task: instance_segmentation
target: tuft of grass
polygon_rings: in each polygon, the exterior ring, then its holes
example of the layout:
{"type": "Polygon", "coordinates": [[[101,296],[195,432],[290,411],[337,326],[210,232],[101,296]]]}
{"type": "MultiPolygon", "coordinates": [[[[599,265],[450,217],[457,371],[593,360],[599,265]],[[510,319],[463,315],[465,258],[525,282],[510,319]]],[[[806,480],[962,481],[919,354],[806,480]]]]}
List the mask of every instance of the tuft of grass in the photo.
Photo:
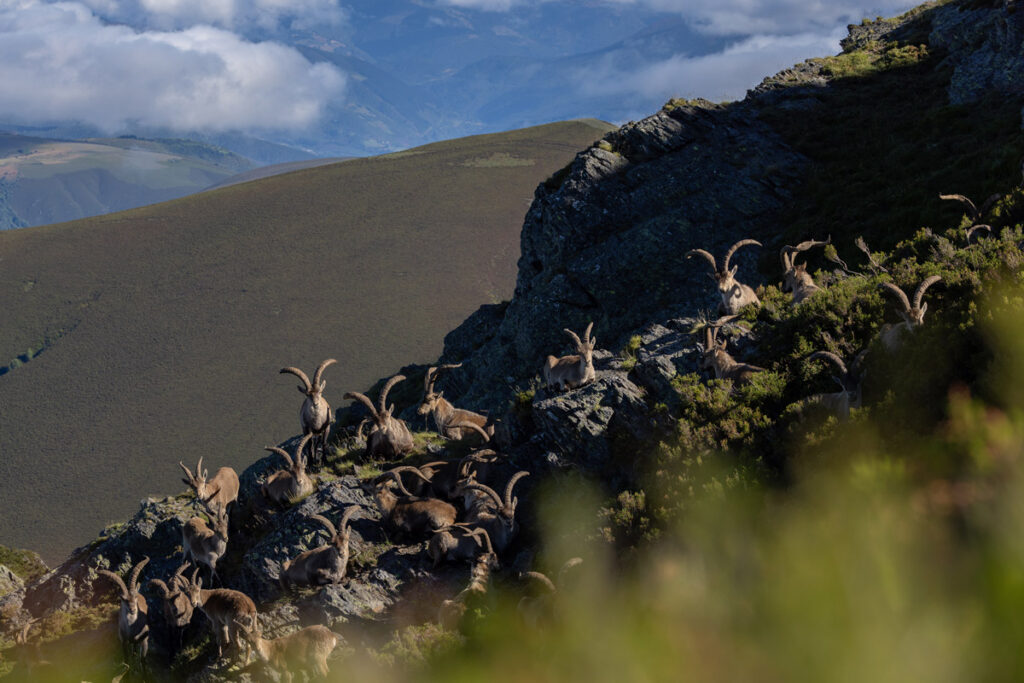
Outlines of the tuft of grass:
{"type": "Polygon", "coordinates": [[[30,583],[44,575],[49,569],[37,554],[31,551],[14,549],[0,545],[0,565],[4,565],[25,582],[30,583]]]}

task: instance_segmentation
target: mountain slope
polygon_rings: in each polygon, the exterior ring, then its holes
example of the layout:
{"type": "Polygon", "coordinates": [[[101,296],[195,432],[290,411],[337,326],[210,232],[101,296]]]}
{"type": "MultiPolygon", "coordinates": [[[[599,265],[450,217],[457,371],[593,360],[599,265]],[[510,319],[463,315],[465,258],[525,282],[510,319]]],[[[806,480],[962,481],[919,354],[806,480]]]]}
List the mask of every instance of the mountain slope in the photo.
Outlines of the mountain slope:
{"type": "Polygon", "coordinates": [[[581,121],[446,142],[379,158],[358,159],[238,185],[111,216],[0,234],[0,293],[6,309],[0,320],[0,355],[15,368],[0,377],[2,460],[0,470],[6,512],[0,523],[0,543],[34,547],[53,559],[113,519],[124,516],[144,494],[178,488],[177,460],[206,460],[243,468],[265,444],[277,442],[297,429],[299,401],[292,381],[276,374],[286,364],[312,369],[322,359],[335,356],[340,362],[327,373],[328,397],[338,406],[342,392],[359,389],[397,363],[436,356],[442,336],[482,302],[508,296],[514,277],[521,217],[536,184],[609,128],[604,123],[581,121]],[[48,478],[38,479],[38,463],[47,463],[48,478]]]}

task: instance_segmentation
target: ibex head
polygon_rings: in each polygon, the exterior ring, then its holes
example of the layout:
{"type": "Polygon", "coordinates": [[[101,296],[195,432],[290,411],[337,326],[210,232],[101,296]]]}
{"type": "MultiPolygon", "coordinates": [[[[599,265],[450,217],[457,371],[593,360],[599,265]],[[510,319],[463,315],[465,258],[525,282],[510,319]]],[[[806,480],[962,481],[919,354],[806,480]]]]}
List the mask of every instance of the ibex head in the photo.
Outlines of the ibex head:
{"type": "Polygon", "coordinates": [[[708,275],[715,282],[721,294],[731,296],[738,285],[735,280],[735,276],[738,270],[738,266],[730,267],[730,260],[735,251],[744,246],[751,245],[762,246],[760,242],[752,239],[745,239],[737,242],[731,246],[724,256],[722,267],[718,268],[717,263],[713,255],[704,249],[695,249],[687,252],[687,258],[694,255],[700,256],[707,260],[713,271],[708,275]]]}
{"type": "Polygon", "coordinates": [[[462,366],[462,362],[457,364],[447,364],[436,367],[429,367],[425,375],[425,391],[423,400],[417,410],[418,415],[426,415],[433,411],[438,401],[443,398],[443,392],[436,392],[434,386],[438,375],[442,370],[458,368],[462,366]]]}
{"type": "Polygon", "coordinates": [[[328,366],[337,362],[337,359],[326,359],[318,367],[311,382],[306,374],[301,370],[295,367],[287,367],[283,368],[278,372],[292,374],[299,378],[302,384],[297,386],[298,391],[306,396],[311,400],[315,402],[320,399],[326,386],[326,382],[321,379],[324,370],[328,366]]]}
{"type": "Polygon", "coordinates": [[[792,292],[801,284],[813,283],[807,271],[806,263],[796,264],[796,255],[811,248],[830,244],[830,237],[823,241],[810,240],[802,242],[795,246],[785,245],[780,251],[780,256],[784,273],[782,289],[783,292],[792,292]]]}
{"type": "Polygon", "coordinates": [[[120,589],[120,597],[122,604],[122,609],[126,610],[129,617],[133,619],[138,615],[138,604],[135,598],[139,595],[140,585],[138,579],[140,573],[149,561],[149,557],[145,556],[139,563],[135,565],[130,574],[127,584],[118,575],[111,571],[103,569],[97,571],[97,573],[110,579],[120,589]]]}
{"type": "Polygon", "coordinates": [[[576,351],[588,364],[592,362],[593,351],[596,347],[596,338],[592,337],[591,333],[594,323],[592,322],[587,326],[582,339],[573,332],[567,328],[562,330],[572,338],[576,351]]]}
{"type": "Polygon", "coordinates": [[[219,492],[219,487],[215,488],[211,487],[208,482],[208,470],[204,470],[202,467],[203,458],[200,456],[194,473],[179,460],[179,465],[186,474],[186,478],[181,479],[184,483],[194,489],[196,494],[196,500],[205,503],[219,492]]]}
{"type": "Polygon", "coordinates": [[[924,317],[928,307],[927,303],[922,303],[922,297],[931,285],[941,280],[941,276],[934,275],[925,279],[919,286],[915,292],[912,305],[905,292],[896,285],[889,282],[882,283],[882,287],[895,295],[902,306],[902,310],[898,312],[908,327],[916,327],[922,325],[924,321],[924,317]]]}

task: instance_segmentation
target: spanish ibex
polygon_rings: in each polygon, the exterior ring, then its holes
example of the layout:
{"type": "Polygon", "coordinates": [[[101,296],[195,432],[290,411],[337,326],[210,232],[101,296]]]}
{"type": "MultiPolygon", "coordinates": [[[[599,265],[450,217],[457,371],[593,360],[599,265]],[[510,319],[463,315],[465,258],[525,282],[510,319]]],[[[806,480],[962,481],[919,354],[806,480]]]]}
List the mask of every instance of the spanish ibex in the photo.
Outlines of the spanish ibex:
{"type": "Polygon", "coordinates": [[[234,469],[227,467],[220,467],[212,479],[208,479],[208,471],[202,468],[203,457],[200,457],[194,474],[179,460],[179,466],[184,470],[186,477],[181,480],[195,491],[197,501],[201,502],[212,514],[218,510],[227,511],[229,505],[237,500],[240,485],[238,476],[234,469]]]}
{"type": "Polygon", "coordinates": [[[193,517],[182,527],[182,543],[184,557],[194,562],[198,571],[200,567],[207,567],[211,575],[211,586],[214,579],[220,580],[216,572],[216,563],[225,554],[229,535],[227,514],[222,511],[212,514],[212,526],[200,517],[193,517]]]}
{"type": "Polygon", "coordinates": [[[233,644],[240,650],[240,643],[238,639],[238,624],[248,624],[250,628],[255,628],[257,620],[257,613],[255,605],[251,598],[239,591],[224,588],[212,589],[202,589],[202,579],[198,575],[200,569],[196,568],[187,586],[186,590],[193,607],[201,610],[209,620],[214,631],[218,652],[218,658],[223,657],[223,646],[233,644]]]}
{"type": "Polygon", "coordinates": [[[556,584],[543,573],[534,571],[526,572],[522,575],[539,588],[538,594],[521,598],[517,606],[517,611],[524,622],[530,629],[537,629],[548,624],[557,617],[559,612],[557,604],[559,590],[563,590],[565,574],[571,569],[581,564],[583,559],[574,557],[564,563],[559,572],[556,584]]]}
{"type": "Polygon", "coordinates": [[[562,330],[571,337],[577,354],[560,357],[548,356],[542,369],[542,376],[547,387],[555,386],[560,392],[566,388],[575,389],[594,381],[596,376],[593,364],[593,354],[596,344],[596,339],[590,335],[594,323],[592,322],[587,326],[582,339],[569,329],[562,330]]]}
{"type": "Polygon", "coordinates": [[[718,341],[717,336],[719,327],[736,316],[729,316],[719,319],[705,328],[705,340],[703,345],[698,344],[698,348],[702,354],[702,369],[714,371],[716,379],[729,379],[737,386],[747,384],[752,380],[755,373],[764,371],[764,368],[749,364],[737,362],[726,350],[727,340],[718,341]]]}
{"type": "Polygon", "coordinates": [[[191,566],[191,562],[184,562],[175,571],[167,583],[159,579],[151,579],[148,584],[158,591],[163,601],[163,611],[167,623],[179,629],[179,634],[190,623],[193,613],[193,606],[187,595],[188,580],[183,574],[186,569],[191,566]]]}
{"type": "Polygon", "coordinates": [[[929,287],[937,282],[941,281],[941,276],[933,275],[925,279],[916,290],[913,300],[913,306],[904,291],[896,285],[890,282],[884,282],[881,286],[896,296],[903,309],[899,313],[903,321],[895,324],[884,324],[881,329],[880,336],[883,345],[891,352],[899,349],[902,344],[904,334],[922,325],[928,307],[927,303],[922,303],[922,298],[929,287]]]}
{"type": "Polygon", "coordinates": [[[304,586],[317,586],[340,583],[345,578],[349,556],[350,530],[348,526],[350,519],[359,508],[355,504],[346,508],[336,527],[324,516],[317,514],[309,518],[319,523],[331,534],[327,544],[303,552],[282,566],[279,581],[282,588],[288,591],[293,585],[304,586]]]}
{"type": "Polygon", "coordinates": [[[496,552],[503,553],[511,542],[518,528],[515,516],[518,498],[513,498],[512,494],[515,484],[521,479],[530,475],[525,471],[520,471],[512,476],[506,486],[504,500],[499,496],[495,490],[483,484],[473,482],[466,484],[465,488],[481,491],[492,499],[496,505],[494,512],[484,511],[474,515],[470,515],[467,522],[486,530],[496,552]]]}
{"type": "Polygon", "coordinates": [[[142,570],[149,561],[149,557],[144,557],[130,572],[129,580],[127,584],[114,572],[101,568],[97,573],[110,579],[120,589],[120,607],[118,625],[118,632],[120,640],[127,654],[138,644],[140,657],[144,659],[148,652],[148,640],[150,629],[148,623],[148,606],[145,599],[139,591],[140,585],[138,578],[142,570]]]}
{"type": "Polygon", "coordinates": [[[784,273],[782,287],[782,292],[792,292],[792,303],[796,305],[801,303],[820,289],[808,271],[805,263],[797,264],[796,259],[797,255],[814,247],[830,245],[831,241],[830,237],[824,241],[809,240],[802,242],[795,246],[785,245],[780,251],[780,256],[784,273]]]}
{"type": "Polygon", "coordinates": [[[287,469],[277,471],[268,477],[261,487],[262,494],[268,499],[280,505],[286,505],[311,493],[314,487],[313,482],[306,472],[306,462],[304,454],[305,446],[313,436],[307,433],[299,442],[294,457],[288,455],[286,451],[278,447],[265,447],[265,450],[278,454],[284,459],[287,465],[287,469]]]}
{"type": "Polygon", "coordinates": [[[280,672],[283,682],[290,683],[293,679],[293,671],[302,670],[320,677],[326,677],[329,673],[327,659],[340,641],[340,637],[323,625],[311,625],[288,635],[272,639],[265,639],[258,624],[254,627],[238,621],[235,626],[256,654],[257,658],[276,671],[280,672]]]}
{"type": "Polygon", "coordinates": [[[435,532],[428,542],[427,554],[431,558],[434,568],[444,561],[456,562],[461,561],[474,561],[476,557],[483,553],[493,554],[494,550],[486,530],[462,525],[454,525],[435,532]]]}
{"type": "Polygon", "coordinates": [[[470,582],[461,592],[451,599],[444,600],[439,608],[438,621],[442,628],[449,630],[455,630],[469,607],[478,605],[486,596],[491,573],[498,568],[498,558],[494,551],[480,554],[472,565],[470,582]]]}
{"type": "Polygon", "coordinates": [[[302,383],[297,389],[306,397],[300,409],[300,417],[303,434],[313,436],[311,447],[311,460],[316,463],[316,454],[318,446],[322,454],[322,458],[326,460],[326,443],[329,435],[330,427],[334,420],[333,413],[329,404],[322,394],[327,384],[321,378],[326,367],[337,362],[334,358],[323,361],[316,369],[312,382],[304,372],[295,367],[284,367],[278,373],[289,373],[295,375],[302,383]]]}
{"type": "Polygon", "coordinates": [[[370,419],[373,423],[367,439],[367,453],[370,457],[391,458],[403,455],[413,449],[414,443],[412,434],[405,422],[393,416],[394,407],[387,407],[387,396],[394,385],[405,379],[405,375],[395,375],[388,380],[381,389],[377,408],[366,395],[358,392],[349,392],[344,395],[344,399],[357,400],[370,411],[370,419]]]}
{"type": "Polygon", "coordinates": [[[453,500],[462,496],[459,486],[460,481],[466,478],[475,467],[478,472],[477,478],[481,480],[486,479],[491,470],[499,461],[499,456],[493,449],[480,449],[472,452],[460,460],[440,461],[430,462],[417,467],[425,479],[417,478],[418,487],[406,486],[410,491],[414,491],[416,495],[428,495],[447,500],[453,500]]]}
{"type": "Polygon", "coordinates": [[[424,397],[417,411],[420,416],[431,415],[439,434],[449,439],[459,440],[467,436],[467,423],[476,425],[484,432],[483,436],[485,444],[494,433],[494,425],[488,425],[488,417],[468,410],[455,408],[452,404],[443,397],[443,392],[435,392],[435,384],[439,371],[462,367],[458,364],[449,364],[428,368],[425,375],[425,390],[424,397]]]}
{"type": "Polygon", "coordinates": [[[760,301],[753,289],[747,285],[739,282],[734,278],[739,266],[729,267],[730,259],[739,248],[750,245],[762,246],[760,242],[752,239],[744,239],[733,244],[725,254],[722,267],[718,268],[714,255],[702,249],[692,249],[685,255],[689,258],[694,255],[698,255],[706,259],[712,268],[713,274],[708,275],[716,282],[721,298],[718,310],[720,315],[725,314],[731,315],[739,313],[742,308],[751,304],[759,306],[760,301]]]}
{"type": "Polygon", "coordinates": [[[848,369],[841,357],[834,353],[827,351],[816,351],[808,356],[808,360],[816,360],[823,359],[831,362],[836,368],[839,374],[831,376],[842,390],[838,392],[816,394],[803,399],[802,405],[819,405],[828,411],[834,414],[841,420],[845,420],[849,418],[851,408],[860,408],[862,403],[862,394],[861,390],[863,375],[861,368],[868,350],[862,350],[851,363],[848,369]]]}
{"type": "Polygon", "coordinates": [[[406,534],[417,536],[449,526],[455,522],[456,510],[451,504],[438,499],[413,496],[404,486],[399,475],[404,471],[410,471],[415,476],[423,478],[422,474],[415,467],[403,466],[386,472],[372,482],[375,499],[384,518],[397,530],[406,534]],[[400,496],[391,488],[392,483],[402,495],[400,496]]]}

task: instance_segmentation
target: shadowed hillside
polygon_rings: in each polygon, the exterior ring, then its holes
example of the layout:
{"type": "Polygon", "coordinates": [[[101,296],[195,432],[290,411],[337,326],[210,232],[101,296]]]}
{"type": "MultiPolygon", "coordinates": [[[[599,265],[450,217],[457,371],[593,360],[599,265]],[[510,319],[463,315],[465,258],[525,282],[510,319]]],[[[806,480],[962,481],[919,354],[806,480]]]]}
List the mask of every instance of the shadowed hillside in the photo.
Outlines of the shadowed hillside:
{"type": "Polygon", "coordinates": [[[178,459],[245,468],[253,453],[296,432],[300,402],[293,378],[278,375],[279,367],[294,364],[309,370],[327,356],[340,360],[325,373],[328,399],[338,406],[345,391],[362,389],[389,368],[437,356],[443,335],[483,302],[508,298],[514,282],[521,221],[536,185],[611,127],[595,121],[579,121],[446,142],[383,157],[353,160],[249,183],[115,215],[0,234],[0,359],[11,369],[0,377],[0,467],[5,513],[0,521],[0,543],[34,548],[55,559],[111,521],[128,515],[146,494],[180,489],[178,459]]]}

